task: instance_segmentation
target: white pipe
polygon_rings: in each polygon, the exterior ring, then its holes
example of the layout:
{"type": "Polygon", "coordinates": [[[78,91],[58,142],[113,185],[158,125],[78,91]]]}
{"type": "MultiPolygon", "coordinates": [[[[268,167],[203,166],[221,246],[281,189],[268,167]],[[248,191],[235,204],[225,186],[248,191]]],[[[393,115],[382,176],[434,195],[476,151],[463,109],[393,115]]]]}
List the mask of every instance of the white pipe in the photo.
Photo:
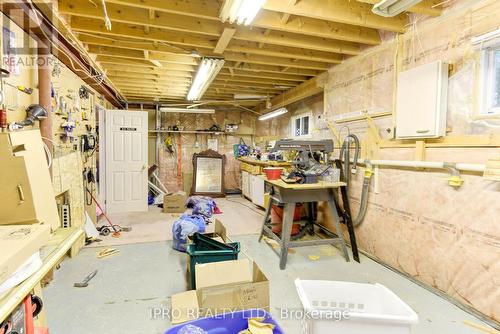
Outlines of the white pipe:
{"type": "Polygon", "coordinates": [[[455,168],[459,170],[465,171],[478,172],[484,172],[486,168],[486,165],[484,164],[479,164],[461,163],[457,163],[456,165],[455,163],[455,168]]]}
{"type": "Polygon", "coordinates": [[[365,159],[363,160],[358,160],[358,164],[368,164],[382,166],[406,167],[419,168],[446,169],[449,167],[453,167],[458,170],[464,171],[477,172],[484,172],[485,168],[486,168],[484,164],[455,163],[436,162],[428,161],[421,161],[399,160],[373,160],[365,159]]]}

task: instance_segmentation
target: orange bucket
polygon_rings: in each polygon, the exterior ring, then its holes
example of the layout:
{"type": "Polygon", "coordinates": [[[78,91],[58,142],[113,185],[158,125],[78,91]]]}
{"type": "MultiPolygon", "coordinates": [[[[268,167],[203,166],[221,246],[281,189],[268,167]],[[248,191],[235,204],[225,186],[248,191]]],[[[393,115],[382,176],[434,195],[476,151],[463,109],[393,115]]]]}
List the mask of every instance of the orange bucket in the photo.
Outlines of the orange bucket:
{"type": "MultiPolygon", "coordinates": [[[[273,233],[277,233],[277,234],[281,233],[282,229],[283,215],[283,207],[278,206],[273,204],[271,212],[271,220],[273,225],[272,229],[273,233]]],[[[296,204],[294,214],[293,220],[298,222],[301,218],[302,204],[296,204]]],[[[300,224],[292,224],[292,230],[291,235],[297,235],[300,231],[300,224]]]]}
{"type": "Polygon", "coordinates": [[[263,169],[266,176],[268,180],[276,180],[280,179],[283,168],[279,167],[267,167],[263,169]]]}

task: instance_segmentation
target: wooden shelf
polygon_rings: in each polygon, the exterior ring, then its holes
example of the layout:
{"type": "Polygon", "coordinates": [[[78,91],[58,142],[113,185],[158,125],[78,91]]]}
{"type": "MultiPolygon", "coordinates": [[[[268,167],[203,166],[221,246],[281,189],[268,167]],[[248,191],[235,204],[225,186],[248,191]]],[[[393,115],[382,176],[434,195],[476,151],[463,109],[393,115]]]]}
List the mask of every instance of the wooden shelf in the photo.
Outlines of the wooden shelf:
{"type": "Polygon", "coordinates": [[[12,312],[39,283],[65,256],[72,248],[73,245],[85,234],[81,228],[71,227],[73,228],[60,228],[56,230],[47,244],[39,251],[43,261],[42,267],[36,272],[17,286],[12,289],[4,295],[0,297],[0,323],[6,319],[12,312]]]}
{"type": "Polygon", "coordinates": [[[147,132],[160,133],[170,133],[189,134],[215,134],[217,135],[230,134],[222,131],[198,131],[184,130],[180,131],[168,130],[150,130],[147,132]]]}
{"type": "Polygon", "coordinates": [[[172,130],[148,130],[149,133],[165,133],[192,134],[211,134],[220,135],[239,136],[237,137],[246,136],[253,136],[253,134],[240,134],[236,132],[215,131],[205,131],[185,130],[176,131],[172,130]]]}

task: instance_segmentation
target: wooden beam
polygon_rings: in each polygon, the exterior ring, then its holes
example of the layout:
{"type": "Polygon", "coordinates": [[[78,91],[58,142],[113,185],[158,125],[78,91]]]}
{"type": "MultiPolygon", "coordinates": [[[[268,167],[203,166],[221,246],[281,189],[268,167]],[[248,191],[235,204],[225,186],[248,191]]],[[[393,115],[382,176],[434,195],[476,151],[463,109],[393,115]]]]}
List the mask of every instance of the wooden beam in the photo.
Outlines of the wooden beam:
{"type": "MultiPolygon", "coordinates": [[[[259,49],[257,43],[237,41],[233,40],[231,44],[226,50],[232,52],[254,54],[258,55],[289,58],[307,60],[329,63],[338,63],[342,62],[342,56],[337,53],[333,53],[303,49],[289,47],[270,45],[265,46],[259,49]]],[[[118,41],[107,38],[96,37],[94,36],[80,35],[80,40],[88,45],[94,45],[116,47],[137,50],[146,50],[172,54],[171,47],[163,44],[155,45],[153,41],[144,43],[136,40],[126,40],[118,41]]],[[[179,63],[191,63],[196,66],[196,60],[189,61],[185,59],[179,63]]],[[[193,57],[189,55],[181,55],[184,57],[193,57]]]]}
{"type": "MultiPolygon", "coordinates": [[[[419,14],[427,15],[435,17],[440,16],[442,11],[440,3],[443,3],[443,0],[423,0],[423,1],[410,8],[406,11],[409,12],[419,14]]],[[[357,1],[373,5],[381,1],[379,0],[357,0],[357,1]]]]}
{"type": "MultiPolygon", "coordinates": [[[[276,73],[281,73],[282,66],[274,65],[263,65],[251,63],[244,63],[237,69],[242,69],[240,70],[255,72],[254,75],[255,77],[255,73],[260,73],[264,72],[273,73],[278,74],[276,73]]],[[[307,69],[299,68],[292,68],[285,74],[290,74],[295,75],[313,77],[320,73],[320,71],[316,70],[307,69]]],[[[231,67],[235,68],[230,61],[225,66],[226,68],[231,67]]],[[[286,78],[281,78],[284,79],[286,78]]]]}
{"type": "MultiPolygon", "coordinates": [[[[244,61],[247,63],[264,65],[281,66],[285,66],[298,69],[324,71],[330,68],[328,64],[316,62],[300,60],[292,60],[284,58],[260,56],[258,55],[251,55],[243,56],[238,53],[234,53],[226,52],[224,57],[226,61],[235,61],[233,62],[244,61]]],[[[139,60],[139,63],[129,62],[133,65],[143,65],[145,66],[153,60],[168,63],[172,61],[172,55],[168,54],[149,52],[149,59],[144,59],[144,51],[96,46],[89,46],[89,52],[101,56],[107,56],[134,60],[139,60]]],[[[176,65],[180,70],[195,72],[197,67],[192,66],[176,64],[176,65]]]]}
{"type": "MultiPolygon", "coordinates": [[[[226,61],[232,61],[236,62],[241,61],[246,63],[266,65],[281,66],[288,66],[292,68],[303,69],[308,69],[312,70],[323,71],[329,69],[329,64],[311,61],[294,59],[294,60],[278,57],[265,56],[255,55],[250,55],[244,56],[240,53],[227,52],[223,55],[226,61]]],[[[158,58],[159,60],[162,58],[158,58]]]]}
{"type": "Polygon", "coordinates": [[[164,75],[163,76],[159,75],[144,74],[142,73],[138,74],[123,72],[115,73],[118,71],[109,71],[107,75],[108,78],[113,81],[127,80],[132,81],[137,80],[138,78],[142,79],[153,80],[159,80],[157,81],[166,80],[173,84],[181,84],[181,85],[185,84],[189,85],[191,84],[191,80],[187,78],[183,78],[175,77],[164,75]]]}
{"type": "Polygon", "coordinates": [[[396,32],[404,32],[407,21],[406,17],[403,15],[391,18],[387,18],[376,15],[371,12],[371,6],[366,4],[355,1],[337,0],[315,0],[301,1],[293,5],[280,0],[267,0],[264,4],[263,8],[269,10],[298,16],[302,16],[329,21],[337,22],[365,27],[396,32]]]}
{"type": "MultiPolygon", "coordinates": [[[[222,69],[219,76],[230,77],[229,67],[233,69],[235,78],[243,80],[269,80],[281,84],[291,84],[295,85],[300,82],[307,80],[311,76],[306,76],[295,74],[282,74],[274,72],[264,72],[258,67],[250,67],[237,68],[228,63],[228,66],[222,69]]],[[[105,69],[110,73],[114,72],[127,73],[134,75],[149,74],[154,74],[184,78],[191,78],[193,74],[187,72],[167,70],[156,68],[152,66],[146,67],[140,67],[110,63],[105,63],[105,69]]]]}
{"type": "Polygon", "coordinates": [[[151,21],[155,20],[156,18],[156,14],[154,9],[148,9],[149,19],[151,21]]]}
{"type": "Polygon", "coordinates": [[[378,45],[381,41],[377,30],[346,24],[304,17],[289,17],[286,23],[282,23],[283,13],[270,11],[262,10],[252,24],[252,26],[286,32],[339,40],[371,45],[378,45]]]}
{"type": "Polygon", "coordinates": [[[215,55],[216,54],[222,54],[226,49],[228,45],[236,31],[236,29],[230,28],[225,28],[222,33],[218,41],[214,50],[215,55]]]}
{"type": "Polygon", "coordinates": [[[286,25],[287,24],[290,17],[290,14],[286,13],[283,13],[280,20],[281,23],[286,25]]]}
{"type": "Polygon", "coordinates": [[[174,14],[183,15],[187,15],[193,17],[215,20],[219,20],[218,15],[219,15],[220,5],[218,2],[214,1],[197,0],[183,1],[148,0],[147,0],[106,0],[107,3],[112,3],[127,6],[132,6],[145,9],[153,9],[157,11],[162,11],[174,14]]]}
{"type": "MultiPolygon", "coordinates": [[[[89,48],[88,52],[94,54],[104,55],[124,58],[137,59],[154,59],[152,51],[144,49],[128,49],[115,47],[111,47],[89,44],[89,48]],[[145,58],[145,51],[147,51],[148,58],[145,58]]],[[[176,64],[180,65],[184,65],[188,68],[196,69],[198,62],[194,58],[182,55],[175,55],[162,53],[162,61],[166,63],[176,64]]]]}
{"type": "Polygon", "coordinates": [[[174,77],[192,79],[192,73],[184,71],[177,70],[174,68],[170,69],[169,65],[165,65],[161,68],[154,67],[152,64],[147,64],[147,62],[145,66],[139,66],[131,64],[127,62],[119,62],[122,60],[116,61],[114,58],[102,56],[98,56],[97,60],[104,65],[102,66],[108,71],[118,71],[122,73],[132,73],[137,75],[146,74],[156,74],[169,76],[174,77]]]}
{"type": "MultiPolygon", "coordinates": [[[[147,59],[133,58],[130,56],[122,55],[124,56],[116,55],[111,55],[105,52],[100,52],[93,50],[97,56],[96,61],[103,63],[116,64],[128,66],[145,67],[150,67],[155,65],[150,62],[153,60],[161,61],[157,59],[147,59]]],[[[168,70],[172,70],[188,72],[196,72],[196,67],[192,66],[172,63],[164,62],[161,66],[168,70]]]]}
{"type": "MultiPolygon", "coordinates": [[[[145,16],[142,21],[138,19],[139,15],[132,10],[127,15],[131,17],[126,19],[121,18],[127,10],[122,8],[117,15],[120,19],[113,19],[113,29],[109,32],[105,28],[101,18],[102,14],[90,7],[81,5],[82,9],[74,9],[68,10],[72,17],[71,26],[75,31],[98,32],[124,36],[128,35],[135,38],[144,38],[144,32],[137,29],[136,25],[147,25],[151,27],[146,39],[164,40],[175,44],[193,46],[198,46],[215,49],[215,42],[205,43],[200,41],[204,35],[210,37],[220,37],[224,27],[219,23],[211,30],[207,28],[207,24],[198,24],[194,25],[188,20],[177,17],[170,19],[156,19],[162,24],[151,25],[149,18],[145,16]],[[174,26],[176,21],[180,22],[178,26],[174,26]],[[87,10],[92,13],[86,15],[87,10]]],[[[359,54],[359,45],[355,43],[330,39],[319,38],[314,36],[305,36],[284,32],[278,33],[272,32],[268,29],[261,32],[257,30],[241,29],[234,33],[233,38],[239,40],[294,47],[331,52],[342,52],[348,54],[359,54]],[[264,33],[269,30],[269,36],[264,33]]]]}
{"type": "MultiPolygon", "coordinates": [[[[301,84],[296,87],[289,90],[280,95],[275,97],[271,100],[272,108],[277,108],[288,105],[295,102],[299,101],[310,96],[318,94],[323,92],[323,84],[322,84],[325,79],[326,73],[315,77],[301,84]]],[[[266,103],[262,103],[255,109],[262,113],[268,111],[266,107],[266,103]]]]}
{"type": "MultiPolygon", "coordinates": [[[[281,13],[262,10],[252,23],[252,27],[266,28],[285,31],[293,33],[299,33],[314,36],[356,42],[366,44],[375,45],[380,43],[380,38],[376,29],[369,29],[348,24],[336,23],[332,29],[327,29],[324,21],[307,18],[302,18],[303,24],[299,25],[296,18],[289,21],[286,25],[281,22],[281,13]]],[[[107,3],[111,3],[145,9],[153,9],[158,12],[162,12],[199,18],[216,21],[219,21],[219,12],[220,4],[216,2],[200,0],[182,1],[175,2],[160,0],[107,0],[107,3]]]]}

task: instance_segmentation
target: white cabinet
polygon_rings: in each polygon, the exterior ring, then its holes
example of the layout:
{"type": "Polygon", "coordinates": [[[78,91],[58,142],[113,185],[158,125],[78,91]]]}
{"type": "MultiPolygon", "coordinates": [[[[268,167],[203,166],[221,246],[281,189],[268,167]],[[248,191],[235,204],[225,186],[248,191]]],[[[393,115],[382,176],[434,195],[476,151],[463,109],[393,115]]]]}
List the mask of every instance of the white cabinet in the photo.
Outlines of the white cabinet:
{"type": "Polygon", "coordinates": [[[251,198],[250,187],[250,174],[247,172],[246,171],[242,171],[241,174],[241,180],[242,186],[241,188],[243,196],[248,197],[246,198],[251,198]]]}
{"type": "Polygon", "coordinates": [[[264,207],[264,192],[265,184],[264,180],[260,177],[256,175],[250,175],[250,181],[251,179],[250,186],[251,198],[253,203],[259,206],[264,207]]]}
{"type": "Polygon", "coordinates": [[[399,139],[416,138],[433,138],[445,136],[446,130],[447,97],[448,83],[448,64],[440,61],[413,68],[409,70],[401,72],[398,77],[398,81],[396,107],[396,137],[399,139]]]}

